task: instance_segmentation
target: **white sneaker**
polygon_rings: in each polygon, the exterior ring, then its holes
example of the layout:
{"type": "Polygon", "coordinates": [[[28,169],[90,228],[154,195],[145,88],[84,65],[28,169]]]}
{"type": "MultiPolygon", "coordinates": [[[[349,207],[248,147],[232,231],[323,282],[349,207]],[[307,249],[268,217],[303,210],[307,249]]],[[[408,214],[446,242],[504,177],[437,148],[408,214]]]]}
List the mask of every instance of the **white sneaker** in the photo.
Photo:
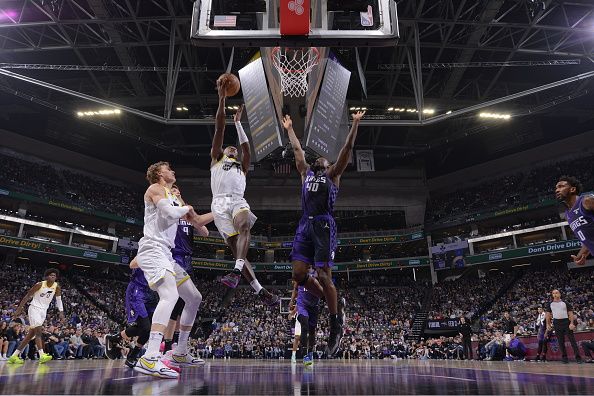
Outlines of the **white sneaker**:
{"type": "Polygon", "coordinates": [[[173,352],[172,350],[168,350],[165,354],[164,357],[165,359],[170,360],[171,360],[171,359],[173,352]]]}
{"type": "Polygon", "coordinates": [[[169,359],[171,364],[175,366],[197,366],[202,365],[206,362],[204,360],[198,357],[193,356],[188,353],[182,354],[176,354],[172,353],[171,357],[169,359]]]}
{"type": "Polygon", "coordinates": [[[165,378],[176,379],[179,377],[179,373],[169,368],[161,361],[161,357],[156,357],[150,358],[142,356],[144,357],[139,358],[134,368],[134,370],[143,374],[149,375],[161,378],[165,378]]]}

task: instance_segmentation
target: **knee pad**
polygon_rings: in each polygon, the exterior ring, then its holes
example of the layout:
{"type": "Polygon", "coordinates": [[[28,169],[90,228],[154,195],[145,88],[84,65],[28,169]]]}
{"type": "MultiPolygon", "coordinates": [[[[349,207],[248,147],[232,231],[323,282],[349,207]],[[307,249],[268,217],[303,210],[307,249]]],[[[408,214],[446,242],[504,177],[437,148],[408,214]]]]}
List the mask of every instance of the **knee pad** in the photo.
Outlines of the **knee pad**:
{"type": "MultiPolygon", "coordinates": [[[[127,337],[131,338],[135,337],[139,335],[139,331],[138,320],[135,324],[131,325],[130,325],[125,329],[125,333],[127,337]]],[[[141,319],[143,318],[139,318],[139,320],[141,319]]]]}
{"type": "Polygon", "coordinates": [[[173,310],[171,314],[170,319],[175,321],[181,314],[184,308],[185,304],[184,300],[180,297],[177,301],[173,310]]]}
{"type": "Polygon", "coordinates": [[[148,317],[146,318],[142,318],[137,322],[138,326],[138,336],[137,343],[141,345],[143,345],[148,341],[150,334],[151,322],[149,318],[148,317]]]}
{"type": "Polygon", "coordinates": [[[293,278],[297,283],[300,286],[305,286],[310,276],[309,275],[306,271],[304,274],[300,274],[296,273],[293,274],[293,278]]]}

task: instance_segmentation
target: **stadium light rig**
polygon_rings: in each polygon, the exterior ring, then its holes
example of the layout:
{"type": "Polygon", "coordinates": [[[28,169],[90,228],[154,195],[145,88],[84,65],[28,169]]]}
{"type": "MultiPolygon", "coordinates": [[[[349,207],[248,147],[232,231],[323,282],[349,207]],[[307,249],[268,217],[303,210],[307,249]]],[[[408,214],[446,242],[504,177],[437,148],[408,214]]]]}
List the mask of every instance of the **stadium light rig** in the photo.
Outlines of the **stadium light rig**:
{"type": "Polygon", "coordinates": [[[188,111],[188,108],[187,107],[182,105],[183,106],[176,107],[176,110],[179,111],[188,111]]]}
{"type": "Polygon", "coordinates": [[[511,114],[493,113],[483,112],[479,114],[479,117],[482,118],[499,119],[508,120],[511,118],[511,114]]]}
{"type": "Polygon", "coordinates": [[[85,117],[100,116],[104,116],[117,115],[121,114],[121,110],[119,109],[100,109],[102,110],[90,111],[79,111],[76,113],[78,117],[85,117]]]}

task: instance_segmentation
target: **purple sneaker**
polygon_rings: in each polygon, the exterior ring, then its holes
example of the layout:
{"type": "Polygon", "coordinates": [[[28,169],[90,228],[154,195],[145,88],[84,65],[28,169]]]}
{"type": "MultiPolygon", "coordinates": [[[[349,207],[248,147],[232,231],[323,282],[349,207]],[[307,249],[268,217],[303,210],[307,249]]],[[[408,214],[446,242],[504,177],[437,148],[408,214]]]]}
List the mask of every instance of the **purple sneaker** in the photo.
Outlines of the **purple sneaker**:
{"type": "Polygon", "coordinates": [[[228,287],[232,288],[236,288],[240,282],[241,276],[242,275],[231,272],[223,277],[221,280],[222,283],[228,287]]]}
{"type": "Polygon", "coordinates": [[[270,307],[272,307],[279,304],[280,298],[278,295],[270,293],[270,292],[265,289],[262,289],[258,294],[259,297],[262,302],[266,305],[270,307]]]}

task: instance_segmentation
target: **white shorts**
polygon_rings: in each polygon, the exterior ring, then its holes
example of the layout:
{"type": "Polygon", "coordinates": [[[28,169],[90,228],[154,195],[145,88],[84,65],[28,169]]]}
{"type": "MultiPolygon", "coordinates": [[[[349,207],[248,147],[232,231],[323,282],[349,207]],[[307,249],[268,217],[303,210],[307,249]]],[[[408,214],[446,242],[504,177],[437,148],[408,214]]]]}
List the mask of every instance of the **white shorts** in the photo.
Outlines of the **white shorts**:
{"type": "Polygon", "coordinates": [[[28,309],[28,313],[29,323],[30,328],[35,328],[43,325],[45,321],[47,313],[47,309],[37,307],[30,305],[28,309]]]}
{"type": "Polygon", "coordinates": [[[139,249],[136,258],[139,267],[143,272],[148,283],[151,288],[163,278],[164,278],[167,272],[171,273],[175,278],[177,287],[190,278],[186,271],[173,259],[170,249],[162,244],[149,240],[143,238],[139,243],[139,249]]]}
{"type": "Polygon", "coordinates": [[[214,222],[219,232],[225,240],[240,233],[234,227],[233,220],[237,214],[243,211],[248,211],[249,213],[248,218],[250,230],[252,228],[257,219],[257,217],[251,212],[250,207],[246,200],[242,197],[226,196],[212,198],[211,211],[214,217],[214,222]]]}

